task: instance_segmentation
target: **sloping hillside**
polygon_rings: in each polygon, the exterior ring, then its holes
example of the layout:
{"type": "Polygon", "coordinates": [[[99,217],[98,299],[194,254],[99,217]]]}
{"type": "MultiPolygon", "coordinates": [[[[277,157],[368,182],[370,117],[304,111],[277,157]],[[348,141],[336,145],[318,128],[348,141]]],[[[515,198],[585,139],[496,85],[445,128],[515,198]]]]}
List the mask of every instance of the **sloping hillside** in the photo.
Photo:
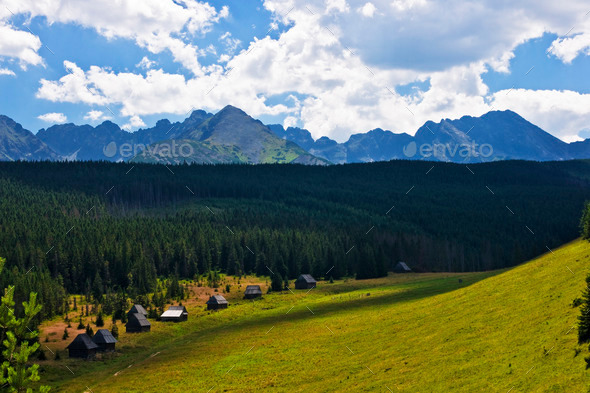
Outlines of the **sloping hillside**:
{"type": "Polygon", "coordinates": [[[580,295],[590,260],[590,244],[576,241],[511,270],[470,274],[421,274],[397,275],[382,279],[318,284],[318,289],[265,295],[264,300],[253,302],[233,299],[230,309],[208,315],[201,306],[189,308],[191,315],[187,323],[174,325],[155,322],[151,333],[139,335],[121,334],[121,355],[111,360],[92,362],[65,360],[45,364],[46,380],[59,385],[63,391],[122,392],[145,392],[168,391],[253,392],[258,391],[301,392],[305,391],[496,392],[587,392],[590,380],[583,358],[588,355],[587,345],[580,347],[581,353],[575,356],[577,345],[575,323],[579,310],[571,306],[572,300],[580,295]]]}

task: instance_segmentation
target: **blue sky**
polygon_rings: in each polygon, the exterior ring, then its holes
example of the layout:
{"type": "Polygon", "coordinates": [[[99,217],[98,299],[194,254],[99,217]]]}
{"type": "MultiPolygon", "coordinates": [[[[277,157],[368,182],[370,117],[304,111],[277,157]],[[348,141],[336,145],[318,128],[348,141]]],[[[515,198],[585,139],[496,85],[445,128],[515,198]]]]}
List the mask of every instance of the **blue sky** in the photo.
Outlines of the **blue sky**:
{"type": "Polygon", "coordinates": [[[415,0],[373,1],[331,0],[306,2],[295,0],[233,1],[155,0],[111,2],[99,0],[90,5],[54,0],[41,4],[26,0],[8,0],[0,16],[0,111],[34,132],[57,122],[89,123],[95,125],[109,118],[130,131],[154,125],[157,119],[182,120],[191,109],[203,109],[214,112],[229,104],[236,105],[261,121],[308,128],[315,138],[325,135],[343,142],[351,135],[378,127],[412,134],[424,121],[482,114],[493,109],[511,109],[558,137],[570,142],[589,136],[590,123],[590,5],[574,1],[564,5],[527,1],[518,3],[415,0]]]}

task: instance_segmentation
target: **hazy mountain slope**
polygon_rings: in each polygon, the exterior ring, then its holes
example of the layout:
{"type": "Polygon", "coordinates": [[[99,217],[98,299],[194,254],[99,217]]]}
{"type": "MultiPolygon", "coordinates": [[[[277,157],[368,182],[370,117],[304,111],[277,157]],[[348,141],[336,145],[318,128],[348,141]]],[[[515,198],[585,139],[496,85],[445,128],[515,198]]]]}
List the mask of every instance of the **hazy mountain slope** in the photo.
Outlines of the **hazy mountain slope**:
{"type": "Polygon", "coordinates": [[[0,115],[0,160],[4,161],[23,160],[59,160],[60,156],[46,144],[31,132],[27,130],[10,118],[6,116],[0,115]]]}

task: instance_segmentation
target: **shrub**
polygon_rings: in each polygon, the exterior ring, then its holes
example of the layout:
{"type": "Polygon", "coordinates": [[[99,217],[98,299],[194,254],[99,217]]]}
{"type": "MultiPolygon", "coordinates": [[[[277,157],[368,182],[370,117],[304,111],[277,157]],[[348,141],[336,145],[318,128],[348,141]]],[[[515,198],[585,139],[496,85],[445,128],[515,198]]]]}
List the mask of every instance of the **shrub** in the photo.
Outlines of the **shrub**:
{"type": "Polygon", "coordinates": [[[78,324],[77,328],[78,330],[83,329],[85,328],[85,324],[84,326],[82,319],[82,316],[80,316],[79,324],[78,324]]]}
{"type": "Polygon", "coordinates": [[[69,336],[69,334],[67,328],[64,328],[64,332],[62,338],[64,340],[66,340],[69,336]]]}

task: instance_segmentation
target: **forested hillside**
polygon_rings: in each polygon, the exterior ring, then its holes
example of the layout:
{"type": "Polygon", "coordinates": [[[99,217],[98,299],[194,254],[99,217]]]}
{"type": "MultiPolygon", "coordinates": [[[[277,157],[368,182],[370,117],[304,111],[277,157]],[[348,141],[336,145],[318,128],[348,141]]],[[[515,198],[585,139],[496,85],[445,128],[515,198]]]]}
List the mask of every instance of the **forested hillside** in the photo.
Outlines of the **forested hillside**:
{"type": "Polygon", "coordinates": [[[95,162],[26,162],[0,163],[0,254],[8,259],[2,281],[17,282],[17,294],[24,297],[33,287],[43,302],[45,317],[62,311],[64,292],[101,294],[125,290],[132,296],[153,290],[158,277],[194,278],[213,270],[234,274],[251,273],[270,276],[270,271],[293,280],[300,272],[309,272],[318,278],[353,276],[360,278],[383,276],[397,260],[404,260],[416,271],[468,271],[494,269],[514,265],[577,237],[579,216],[585,200],[590,198],[590,161],[538,162],[510,161],[476,165],[438,164],[423,162],[395,161],[379,163],[314,167],[299,165],[187,165],[173,166],[95,162]]]}

